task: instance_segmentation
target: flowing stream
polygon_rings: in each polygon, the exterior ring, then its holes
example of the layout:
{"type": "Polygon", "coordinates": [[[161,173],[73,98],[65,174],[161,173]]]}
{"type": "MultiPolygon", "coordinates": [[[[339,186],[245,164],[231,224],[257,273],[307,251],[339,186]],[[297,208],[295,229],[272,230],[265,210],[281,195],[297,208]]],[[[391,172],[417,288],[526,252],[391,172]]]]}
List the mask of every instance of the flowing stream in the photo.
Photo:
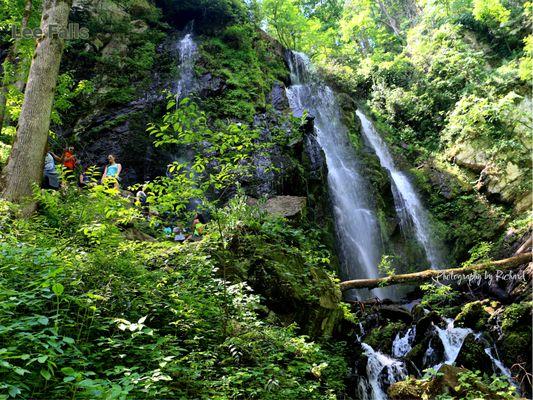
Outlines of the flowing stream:
{"type": "MultiPolygon", "coordinates": [[[[313,117],[317,140],[324,152],[328,169],[328,184],[334,210],[336,229],[339,240],[343,278],[374,278],[379,276],[378,267],[381,260],[382,250],[381,237],[377,218],[370,199],[366,181],[361,174],[361,169],[348,136],[348,130],[342,121],[341,112],[331,88],[326,85],[313,73],[309,59],[304,54],[293,52],[288,55],[292,84],[287,90],[287,94],[291,108],[296,116],[302,116],[306,111],[313,117]]],[[[382,297],[386,296],[388,290],[374,289],[373,294],[382,297]]]]}
{"type": "Polygon", "coordinates": [[[357,389],[359,397],[364,400],[385,400],[388,398],[386,394],[385,388],[391,384],[407,378],[407,371],[403,362],[388,356],[380,352],[376,351],[366,343],[362,343],[363,350],[368,359],[366,369],[367,376],[359,380],[359,385],[357,389]]]}
{"type": "MultiPolygon", "coordinates": [[[[444,362],[446,364],[453,364],[458,356],[465,339],[473,330],[466,328],[459,328],[454,326],[454,319],[446,319],[446,328],[435,327],[436,330],[444,348],[445,357],[444,362]]],[[[434,368],[438,370],[438,367],[434,368]]]]}
{"type": "MultiPolygon", "coordinates": [[[[365,332],[362,326],[360,327],[361,333],[358,337],[364,354],[368,359],[366,366],[366,375],[358,377],[356,392],[359,400],[388,400],[386,393],[389,386],[394,383],[406,379],[408,374],[406,366],[403,360],[413,347],[417,328],[413,325],[403,333],[398,333],[393,341],[391,351],[392,356],[376,350],[362,341],[365,332]]],[[[454,365],[461,351],[467,336],[472,334],[476,340],[485,346],[484,351],[491,360],[494,372],[503,376],[519,390],[518,384],[512,379],[511,371],[493,354],[494,346],[482,337],[482,333],[477,333],[468,328],[454,327],[454,319],[444,319],[445,324],[443,328],[435,325],[431,328],[440,342],[444,351],[442,355],[437,355],[430,341],[424,356],[424,364],[437,371],[444,364],[454,365]]]]}
{"type": "Polygon", "coordinates": [[[392,350],[392,355],[397,358],[404,357],[412,348],[412,343],[415,337],[416,333],[416,325],[407,330],[407,332],[403,336],[399,333],[397,334],[393,343],[392,350]]]}
{"type": "Polygon", "coordinates": [[[389,151],[385,143],[376,131],[371,121],[358,109],[357,114],[361,121],[362,125],[362,133],[367,143],[373,150],[379,159],[382,167],[387,170],[391,178],[392,184],[392,190],[397,213],[399,217],[402,228],[407,231],[412,227],[414,231],[416,238],[424,249],[431,268],[436,269],[443,266],[442,259],[435,237],[430,226],[427,212],[423,206],[415,189],[406,174],[401,171],[397,168],[389,151]]]}

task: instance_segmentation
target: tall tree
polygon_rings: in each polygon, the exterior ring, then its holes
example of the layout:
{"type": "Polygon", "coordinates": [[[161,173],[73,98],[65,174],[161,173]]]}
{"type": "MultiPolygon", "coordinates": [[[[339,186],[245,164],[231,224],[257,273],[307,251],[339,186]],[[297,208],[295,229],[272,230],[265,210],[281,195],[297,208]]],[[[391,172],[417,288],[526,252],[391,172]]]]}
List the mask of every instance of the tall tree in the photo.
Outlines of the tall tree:
{"type": "MultiPolygon", "coordinates": [[[[44,156],[48,135],[54,95],[65,40],[58,33],[67,31],[68,17],[72,4],[72,0],[44,0],[41,22],[42,36],[38,39],[34,56],[31,65],[15,141],[8,162],[2,174],[2,197],[8,200],[19,202],[30,197],[32,193],[32,185],[40,183],[42,176],[44,156]]],[[[33,208],[28,206],[27,211],[33,208]]]]}

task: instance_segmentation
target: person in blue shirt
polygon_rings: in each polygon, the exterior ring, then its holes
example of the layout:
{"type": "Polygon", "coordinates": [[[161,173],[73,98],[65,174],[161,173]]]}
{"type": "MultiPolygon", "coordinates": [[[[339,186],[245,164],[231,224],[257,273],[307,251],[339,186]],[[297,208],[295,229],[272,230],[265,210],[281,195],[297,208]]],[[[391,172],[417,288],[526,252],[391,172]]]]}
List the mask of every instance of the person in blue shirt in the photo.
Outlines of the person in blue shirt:
{"type": "Polygon", "coordinates": [[[102,183],[105,183],[106,181],[110,181],[114,182],[114,187],[118,190],[119,188],[120,174],[122,170],[122,167],[120,163],[116,163],[116,159],[115,159],[114,155],[108,155],[108,165],[106,165],[102,178],[102,183]]]}
{"type": "Polygon", "coordinates": [[[44,188],[59,189],[60,185],[60,179],[55,167],[55,158],[58,158],[54,153],[50,151],[48,145],[47,146],[44,167],[43,175],[44,179],[44,188]]]}

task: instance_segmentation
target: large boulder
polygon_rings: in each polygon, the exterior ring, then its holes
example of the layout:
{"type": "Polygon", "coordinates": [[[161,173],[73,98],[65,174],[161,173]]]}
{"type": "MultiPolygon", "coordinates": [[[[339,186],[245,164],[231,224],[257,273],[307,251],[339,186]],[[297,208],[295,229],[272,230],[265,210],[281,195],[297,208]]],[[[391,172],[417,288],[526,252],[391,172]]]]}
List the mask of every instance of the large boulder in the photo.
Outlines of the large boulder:
{"type": "Polygon", "coordinates": [[[412,322],[413,318],[410,312],[404,308],[399,306],[393,305],[381,305],[379,309],[380,314],[384,317],[393,320],[398,320],[408,324],[412,322]]]}
{"type": "Polygon", "coordinates": [[[477,301],[465,304],[462,308],[461,312],[455,317],[455,326],[470,328],[479,331],[483,330],[486,325],[489,318],[494,311],[494,307],[491,307],[490,301],[488,299],[481,301],[477,301]]]}
{"type": "Polygon", "coordinates": [[[494,372],[493,369],[492,362],[489,356],[485,353],[486,343],[482,343],[481,340],[476,339],[475,335],[471,333],[465,338],[459,354],[455,362],[456,365],[472,370],[479,370],[487,373],[490,375],[494,372]]]}
{"type": "Polygon", "coordinates": [[[263,204],[259,206],[261,209],[272,215],[277,216],[289,218],[301,215],[304,212],[306,204],[306,198],[297,196],[276,196],[269,199],[263,204]]]}
{"type": "Polygon", "coordinates": [[[73,9],[78,12],[83,11],[88,12],[93,19],[110,22],[118,22],[130,19],[130,14],[117,2],[110,0],[75,0],[73,4],[73,9]]]}
{"type": "Polygon", "coordinates": [[[461,142],[455,144],[448,152],[448,156],[454,163],[463,168],[480,174],[476,187],[480,192],[485,193],[490,200],[508,204],[514,204],[518,211],[527,210],[531,205],[531,198],[522,186],[530,182],[529,171],[512,162],[499,159],[498,156],[489,156],[483,149],[490,148],[489,144],[482,142],[461,142]]]}
{"type": "Polygon", "coordinates": [[[490,161],[489,156],[481,150],[482,147],[476,146],[469,142],[462,142],[456,144],[449,152],[450,156],[456,164],[462,167],[479,173],[486,168],[490,161]]]}
{"type": "Polygon", "coordinates": [[[427,383],[423,383],[411,378],[404,381],[397,382],[390,386],[388,390],[388,394],[391,400],[424,400],[424,392],[426,391],[427,383]]]}
{"type": "Polygon", "coordinates": [[[288,99],[286,95],[286,90],[285,86],[282,82],[278,82],[273,85],[272,91],[269,95],[270,104],[271,103],[275,110],[283,112],[289,109],[289,103],[288,99]]]}

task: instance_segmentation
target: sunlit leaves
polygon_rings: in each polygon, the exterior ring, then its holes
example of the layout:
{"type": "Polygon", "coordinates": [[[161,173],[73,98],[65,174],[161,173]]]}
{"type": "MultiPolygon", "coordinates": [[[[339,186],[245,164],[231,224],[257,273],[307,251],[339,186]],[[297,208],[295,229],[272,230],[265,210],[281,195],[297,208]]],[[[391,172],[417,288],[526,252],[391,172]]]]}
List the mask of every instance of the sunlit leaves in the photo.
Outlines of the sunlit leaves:
{"type": "Polygon", "coordinates": [[[510,12],[508,9],[506,9],[500,0],[473,0],[473,14],[476,19],[483,22],[487,23],[488,25],[501,24],[505,23],[509,20],[510,12]]]}
{"type": "Polygon", "coordinates": [[[255,141],[258,137],[258,132],[250,129],[246,124],[228,122],[224,125],[211,128],[204,113],[200,111],[197,105],[188,99],[184,99],[177,104],[174,98],[170,98],[167,107],[168,112],[163,116],[161,124],[154,123],[149,126],[147,130],[155,139],[155,145],[193,150],[195,155],[190,163],[182,163],[174,162],[168,166],[166,177],[160,177],[146,185],[147,203],[155,207],[160,211],[184,212],[191,199],[200,199],[205,203],[207,193],[213,190],[219,191],[237,184],[238,180],[251,174],[250,155],[256,147],[255,141]]]}
{"type": "Polygon", "coordinates": [[[56,283],[52,286],[52,290],[57,297],[59,297],[63,294],[64,290],[64,286],[60,283],[56,283]]]}

